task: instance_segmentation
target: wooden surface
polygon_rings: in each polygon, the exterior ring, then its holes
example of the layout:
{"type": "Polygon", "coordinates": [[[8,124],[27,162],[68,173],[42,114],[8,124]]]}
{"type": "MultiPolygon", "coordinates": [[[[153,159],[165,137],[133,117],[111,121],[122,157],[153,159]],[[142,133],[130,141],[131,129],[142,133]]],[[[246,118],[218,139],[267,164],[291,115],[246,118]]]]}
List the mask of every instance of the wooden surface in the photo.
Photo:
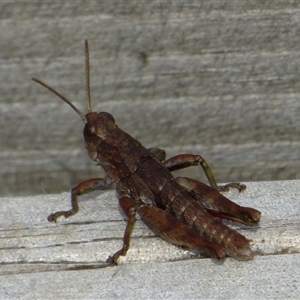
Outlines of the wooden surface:
{"type": "Polygon", "coordinates": [[[300,200],[299,180],[289,181],[247,183],[247,190],[240,194],[232,190],[226,195],[234,201],[245,206],[250,206],[262,211],[261,222],[257,228],[251,228],[230,224],[251,240],[251,246],[256,255],[253,261],[241,262],[228,258],[222,263],[218,263],[208,258],[201,258],[197,255],[183,250],[169,244],[154,235],[141,221],[137,221],[130,249],[126,257],[122,258],[118,266],[103,268],[106,258],[121,247],[125,223],[118,210],[116,196],[112,191],[89,195],[80,199],[80,212],[68,220],[60,219],[57,224],[48,223],[46,218],[52,211],[68,209],[70,205],[69,194],[45,195],[30,197],[0,198],[0,209],[2,216],[0,220],[0,238],[1,242],[0,257],[0,298],[15,298],[30,299],[51,298],[55,299],[70,298],[138,298],[142,299],[157,298],[189,298],[248,299],[266,298],[279,299],[300,297],[300,200]]]}
{"type": "MultiPolygon", "coordinates": [[[[0,60],[0,140],[0,195],[23,195],[65,192],[82,180],[101,174],[100,168],[95,167],[86,154],[81,133],[83,124],[76,114],[54,95],[31,81],[31,77],[40,78],[68,97],[76,106],[85,111],[84,64],[83,39],[89,39],[90,47],[93,104],[96,111],[107,111],[113,114],[119,126],[143,143],[146,147],[155,146],[165,148],[169,156],[180,153],[201,153],[211,165],[218,181],[293,179],[299,178],[300,145],[299,140],[300,129],[299,80],[300,54],[300,12],[299,1],[112,1],[62,2],[0,2],[0,39],[1,43],[0,60]]],[[[183,173],[204,179],[201,170],[194,168],[183,173]]]]}

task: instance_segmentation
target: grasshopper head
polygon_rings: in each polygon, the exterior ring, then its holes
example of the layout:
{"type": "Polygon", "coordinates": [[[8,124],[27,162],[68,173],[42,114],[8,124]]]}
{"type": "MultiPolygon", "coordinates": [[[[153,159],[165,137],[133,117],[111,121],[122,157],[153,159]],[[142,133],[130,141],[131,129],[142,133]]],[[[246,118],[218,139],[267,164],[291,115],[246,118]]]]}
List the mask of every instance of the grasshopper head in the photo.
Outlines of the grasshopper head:
{"type": "Polygon", "coordinates": [[[106,112],[102,112],[98,113],[94,112],[90,112],[85,116],[86,122],[86,124],[84,128],[84,136],[86,140],[86,142],[89,142],[94,140],[98,138],[102,140],[104,140],[109,133],[112,129],[117,127],[117,126],[114,119],[112,115],[106,112]]]}
{"type": "Polygon", "coordinates": [[[101,144],[106,138],[109,134],[111,130],[117,127],[114,120],[113,116],[106,112],[102,112],[98,113],[94,112],[90,112],[85,116],[86,124],[84,128],[83,133],[85,141],[85,145],[88,153],[91,159],[95,161],[97,160],[97,152],[101,144]]]}

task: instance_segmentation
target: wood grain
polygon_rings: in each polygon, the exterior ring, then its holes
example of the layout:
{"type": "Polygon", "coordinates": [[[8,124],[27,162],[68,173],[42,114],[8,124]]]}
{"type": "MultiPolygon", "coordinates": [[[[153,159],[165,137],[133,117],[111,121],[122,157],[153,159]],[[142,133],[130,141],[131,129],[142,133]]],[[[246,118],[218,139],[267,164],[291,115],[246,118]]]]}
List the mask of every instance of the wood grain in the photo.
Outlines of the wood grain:
{"type": "Polygon", "coordinates": [[[117,208],[117,201],[114,192],[95,193],[79,198],[80,212],[69,219],[60,219],[56,225],[46,221],[48,214],[59,209],[68,209],[70,205],[69,194],[45,195],[30,197],[0,198],[0,210],[3,216],[0,220],[0,236],[1,244],[0,255],[1,269],[0,298],[41,298],[45,293],[56,298],[113,298],[118,296],[150,298],[163,294],[165,298],[183,297],[192,298],[213,297],[250,298],[256,295],[272,298],[295,298],[299,295],[300,279],[299,271],[300,259],[300,230],[299,180],[290,181],[247,183],[247,190],[240,194],[233,190],[226,195],[232,200],[242,205],[254,207],[262,212],[262,219],[257,229],[231,224],[251,241],[251,246],[256,255],[253,261],[243,262],[228,258],[222,264],[178,248],[167,243],[154,235],[141,221],[137,221],[130,249],[126,257],[121,259],[119,266],[103,268],[106,258],[121,247],[125,223],[117,208]]]}
{"type": "MultiPolygon", "coordinates": [[[[224,3],[217,1],[177,1],[170,3],[162,1],[108,1],[90,2],[0,3],[0,37],[1,41],[0,66],[1,91],[0,110],[0,145],[1,195],[25,195],[66,191],[81,181],[101,174],[100,169],[94,166],[86,154],[81,133],[83,124],[70,108],[48,92],[31,81],[31,77],[37,77],[51,85],[84,110],[85,95],[83,39],[89,39],[92,74],[92,95],[95,111],[109,111],[113,114],[119,126],[148,147],[155,146],[165,148],[169,156],[181,153],[200,153],[212,167],[219,182],[258,180],[299,179],[300,143],[299,67],[300,59],[299,44],[300,10],[298,1],[253,2],[247,1],[231,1],[224,3]]],[[[205,179],[199,168],[192,168],[181,174],[205,179]]]]}

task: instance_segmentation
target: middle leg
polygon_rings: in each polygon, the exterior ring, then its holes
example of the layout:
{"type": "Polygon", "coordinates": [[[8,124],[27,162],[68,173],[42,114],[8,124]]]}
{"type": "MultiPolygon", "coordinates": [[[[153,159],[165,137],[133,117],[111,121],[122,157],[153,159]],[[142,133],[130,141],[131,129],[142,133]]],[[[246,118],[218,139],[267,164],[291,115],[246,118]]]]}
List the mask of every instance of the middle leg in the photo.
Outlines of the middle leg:
{"type": "Polygon", "coordinates": [[[201,166],[208,180],[211,187],[216,190],[225,192],[229,190],[230,187],[238,189],[239,192],[246,190],[246,185],[238,183],[229,183],[222,186],[218,186],[211,170],[209,166],[202,156],[198,155],[188,154],[183,154],[177,155],[166,160],[166,153],[163,149],[157,148],[149,148],[148,150],[159,160],[167,167],[170,172],[186,168],[193,166],[201,166]]]}

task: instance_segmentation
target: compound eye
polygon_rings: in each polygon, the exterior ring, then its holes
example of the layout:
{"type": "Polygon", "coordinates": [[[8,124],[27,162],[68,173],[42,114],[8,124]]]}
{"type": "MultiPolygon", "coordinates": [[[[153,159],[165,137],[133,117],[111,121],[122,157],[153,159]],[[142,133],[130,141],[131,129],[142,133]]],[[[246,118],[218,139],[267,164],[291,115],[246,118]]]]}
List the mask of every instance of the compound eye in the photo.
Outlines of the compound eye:
{"type": "Polygon", "coordinates": [[[99,115],[100,116],[108,119],[114,123],[115,123],[115,121],[112,115],[106,112],[100,112],[98,113],[99,115]]]}

